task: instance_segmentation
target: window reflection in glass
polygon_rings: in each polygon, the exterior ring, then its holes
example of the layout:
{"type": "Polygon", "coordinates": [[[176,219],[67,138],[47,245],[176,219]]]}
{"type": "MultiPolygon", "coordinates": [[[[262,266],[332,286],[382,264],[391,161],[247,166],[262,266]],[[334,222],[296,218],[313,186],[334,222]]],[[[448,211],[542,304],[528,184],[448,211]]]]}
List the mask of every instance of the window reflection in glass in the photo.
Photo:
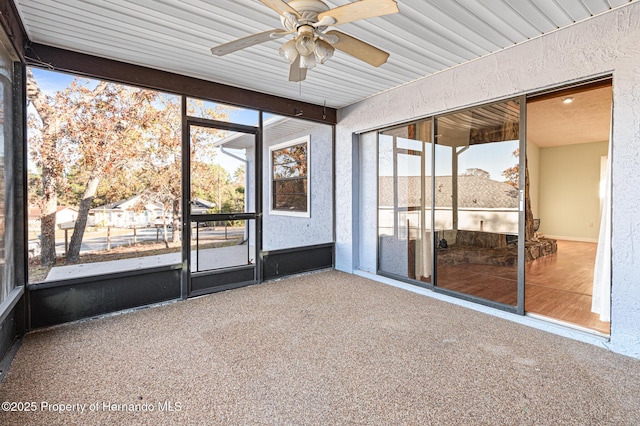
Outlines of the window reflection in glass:
{"type": "Polygon", "coordinates": [[[281,148],[275,147],[271,149],[272,177],[272,210],[277,210],[299,212],[306,212],[308,209],[308,142],[305,140],[304,142],[286,146],[281,148]]]}
{"type": "Polygon", "coordinates": [[[436,117],[435,182],[435,211],[436,285],[442,288],[509,305],[517,305],[518,228],[520,215],[518,182],[512,179],[512,170],[518,166],[519,128],[519,102],[511,100],[436,117]]]}

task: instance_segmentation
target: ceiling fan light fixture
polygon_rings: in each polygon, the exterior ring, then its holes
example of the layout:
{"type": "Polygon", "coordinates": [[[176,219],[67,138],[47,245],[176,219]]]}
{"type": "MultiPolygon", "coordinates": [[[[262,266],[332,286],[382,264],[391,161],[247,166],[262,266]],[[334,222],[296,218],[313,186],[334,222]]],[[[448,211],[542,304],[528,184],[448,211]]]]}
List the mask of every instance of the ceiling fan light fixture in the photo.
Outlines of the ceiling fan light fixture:
{"type": "Polygon", "coordinates": [[[301,55],[300,58],[300,68],[304,68],[309,69],[314,68],[316,65],[316,57],[314,53],[310,53],[312,54],[305,55],[301,55]]]}
{"type": "Polygon", "coordinates": [[[296,38],[296,48],[299,54],[303,57],[311,54],[315,51],[316,45],[315,36],[313,27],[306,25],[299,27],[298,34],[296,38]]]}
{"type": "Polygon", "coordinates": [[[298,56],[298,51],[296,47],[296,40],[292,39],[283,44],[279,49],[279,54],[287,59],[291,64],[295,61],[298,56]]]}
{"type": "Polygon", "coordinates": [[[323,40],[319,40],[316,42],[316,46],[315,53],[316,59],[320,64],[324,64],[326,61],[332,57],[335,49],[330,44],[323,40]]]}
{"type": "Polygon", "coordinates": [[[322,0],[257,0],[279,14],[283,29],[272,29],[237,39],[211,48],[211,54],[222,57],[233,52],[289,35],[293,35],[293,39],[283,44],[279,49],[279,54],[287,59],[290,64],[289,81],[298,82],[305,80],[308,69],[324,63],[333,56],[335,48],[370,65],[378,67],[387,61],[389,54],[365,42],[336,30],[326,31],[329,27],[341,25],[356,21],[387,15],[399,12],[396,0],[360,0],[332,8],[322,0]]]}

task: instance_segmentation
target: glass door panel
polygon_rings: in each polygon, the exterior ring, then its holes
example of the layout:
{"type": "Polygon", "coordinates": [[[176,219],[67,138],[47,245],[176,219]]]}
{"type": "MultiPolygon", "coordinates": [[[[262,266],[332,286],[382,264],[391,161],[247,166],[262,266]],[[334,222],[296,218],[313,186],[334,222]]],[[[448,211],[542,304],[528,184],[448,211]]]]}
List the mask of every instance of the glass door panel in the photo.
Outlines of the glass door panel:
{"type": "Polygon", "coordinates": [[[211,271],[230,267],[255,265],[255,245],[249,243],[255,228],[253,220],[232,219],[228,220],[192,221],[191,260],[191,272],[211,271]]]}
{"type": "Polygon", "coordinates": [[[192,276],[192,288],[201,291],[223,285],[228,287],[236,277],[244,282],[250,277],[255,280],[256,247],[255,180],[256,161],[255,156],[256,134],[231,130],[234,125],[224,128],[216,127],[189,125],[190,151],[190,184],[189,217],[191,225],[190,238],[190,269],[192,276]],[[236,273],[238,268],[250,269],[241,274],[236,273]],[[225,272],[233,269],[234,272],[223,276],[225,272]]]}
{"type": "Polygon", "coordinates": [[[378,268],[380,272],[401,278],[415,280],[425,283],[431,283],[432,257],[430,199],[426,194],[430,194],[431,176],[431,121],[429,120],[379,133],[378,145],[379,176],[378,217],[378,235],[379,261],[378,268]]]}
{"type": "Polygon", "coordinates": [[[518,302],[518,244],[521,198],[518,170],[519,164],[519,138],[520,106],[518,101],[512,100],[436,117],[434,232],[436,257],[436,278],[435,285],[439,288],[505,305],[516,306],[518,302]]]}
{"type": "Polygon", "coordinates": [[[255,163],[254,157],[255,151],[255,135],[251,134],[198,126],[190,126],[191,151],[190,166],[191,195],[190,208],[191,216],[214,214],[245,213],[254,210],[254,200],[252,196],[254,189],[252,181],[253,175],[251,168],[255,163]]]}

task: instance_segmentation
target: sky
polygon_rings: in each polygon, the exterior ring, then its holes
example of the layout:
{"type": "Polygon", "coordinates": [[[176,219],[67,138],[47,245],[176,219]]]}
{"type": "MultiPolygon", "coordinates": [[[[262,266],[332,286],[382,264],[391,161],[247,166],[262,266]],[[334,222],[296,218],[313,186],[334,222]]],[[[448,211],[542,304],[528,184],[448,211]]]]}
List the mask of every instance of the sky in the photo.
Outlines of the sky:
{"type": "MultiPolygon", "coordinates": [[[[478,168],[487,171],[490,175],[490,179],[498,181],[505,181],[502,172],[518,163],[518,159],[512,155],[519,145],[519,140],[496,143],[482,144],[470,146],[466,151],[459,155],[458,174],[464,173],[467,169],[478,168]]],[[[451,176],[451,159],[450,148],[444,146],[441,153],[436,145],[436,157],[435,172],[436,176],[451,176]]],[[[402,156],[398,172],[399,176],[411,176],[420,175],[420,156],[402,156]]],[[[392,175],[392,163],[388,154],[388,160],[379,162],[379,175],[388,176],[392,175]]],[[[391,136],[380,135],[381,147],[385,145],[385,139],[391,142],[391,136]]],[[[428,168],[432,159],[429,152],[426,159],[428,168]]],[[[419,145],[415,146],[406,145],[406,148],[420,149],[419,145]]]]}
{"type": "MultiPolygon", "coordinates": [[[[62,90],[70,84],[76,76],[66,73],[46,70],[34,67],[31,69],[41,90],[47,94],[51,95],[60,90],[62,90]]],[[[258,126],[258,111],[239,108],[235,108],[230,112],[229,121],[231,122],[253,126],[258,126]]],[[[97,80],[86,79],[90,81],[90,85],[97,85],[97,80]]],[[[264,114],[264,121],[273,115],[271,114],[264,114]]],[[[215,103],[208,103],[213,105],[215,103]]]]}
{"type": "Polygon", "coordinates": [[[72,82],[75,77],[71,75],[63,73],[50,71],[32,67],[31,69],[40,89],[48,95],[52,95],[53,93],[66,87],[72,82]]]}

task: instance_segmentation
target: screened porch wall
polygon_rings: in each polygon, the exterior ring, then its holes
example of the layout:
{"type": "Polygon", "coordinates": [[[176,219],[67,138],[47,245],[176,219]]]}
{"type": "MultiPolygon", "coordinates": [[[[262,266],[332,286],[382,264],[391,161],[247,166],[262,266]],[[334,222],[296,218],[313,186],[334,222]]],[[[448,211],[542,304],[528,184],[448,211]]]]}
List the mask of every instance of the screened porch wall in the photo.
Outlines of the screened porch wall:
{"type": "Polygon", "coordinates": [[[263,156],[264,160],[263,175],[264,190],[263,195],[263,250],[268,251],[318,245],[333,242],[333,199],[332,195],[333,169],[332,163],[333,159],[333,127],[329,125],[316,124],[295,119],[287,119],[282,124],[270,126],[265,123],[265,131],[263,139],[263,156]],[[270,190],[272,175],[269,163],[270,147],[296,140],[309,136],[308,168],[309,172],[308,181],[308,190],[310,194],[309,217],[283,214],[279,212],[272,212],[272,195],[270,190]]]}

